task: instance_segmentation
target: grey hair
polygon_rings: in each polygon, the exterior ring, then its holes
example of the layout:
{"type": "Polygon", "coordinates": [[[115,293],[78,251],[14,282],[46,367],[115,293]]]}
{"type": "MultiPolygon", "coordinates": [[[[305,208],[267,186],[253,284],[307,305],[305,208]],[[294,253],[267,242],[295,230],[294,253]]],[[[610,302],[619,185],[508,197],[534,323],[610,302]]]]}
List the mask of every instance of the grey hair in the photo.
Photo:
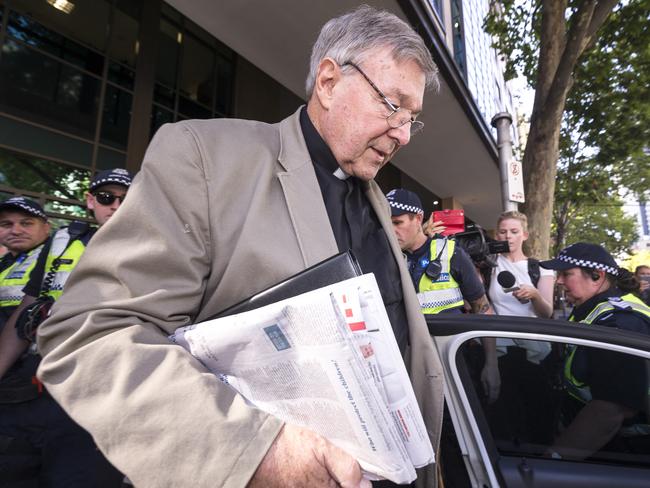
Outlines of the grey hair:
{"type": "Polygon", "coordinates": [[[439,89],[438,70],[423,40],[407,23],[388,11],[376,9],[367,5],[362,5],[354,10],[328,21],[323,27],[312,49],[309,73],[306,80],[307,99],[311,97],[319,64],[324,57],[330,57],[340,65],[349,62],[361,64],[367,54],[374,49],[388,47],[392,48],[392,56],[396,62],[411,60],[415,61],[425,74],[425,87],[439,89]]]}

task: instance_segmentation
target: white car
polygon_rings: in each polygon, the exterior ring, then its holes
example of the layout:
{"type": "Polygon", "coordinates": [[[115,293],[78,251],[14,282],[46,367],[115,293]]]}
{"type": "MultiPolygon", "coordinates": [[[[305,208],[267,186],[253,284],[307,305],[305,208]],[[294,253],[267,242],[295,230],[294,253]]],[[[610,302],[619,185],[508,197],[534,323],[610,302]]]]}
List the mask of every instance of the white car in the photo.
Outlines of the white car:
{"type": "Polygon", "coordinates": [[[428,319],[429,330],[441,353],[446,379],[446,397],[449,414],[443,430],[442,453],[445,488],[468,487],[547,488],[607,488],[650,487],[650,403],[648,377],[650,353],[650,336],[626,332],[619,329],[570,323],[565,321],[514,317],[441,314],[428,319]],[[579,346],[581,353],[575,355],[574,362],[579,363],[578,358],[605,358],[590,367],[587,360],[582,368],[592,377],[594,392],[597,386],[612,395],[626,395],[633,391],[643,404],[616,429],[606,435],[609,440],[605,445],[587,455],[563,456],[554,451],[554,443],[586,403],[575,399],[576,392],[570,392],[564,371],[567,358],[574,346],[579,346]],[[501,386],[499,398],[494,404],[487,401],[479,378],[483,362],[483,349],[479,340],[484,337],[496,337],[500,352],[501,386]]]}

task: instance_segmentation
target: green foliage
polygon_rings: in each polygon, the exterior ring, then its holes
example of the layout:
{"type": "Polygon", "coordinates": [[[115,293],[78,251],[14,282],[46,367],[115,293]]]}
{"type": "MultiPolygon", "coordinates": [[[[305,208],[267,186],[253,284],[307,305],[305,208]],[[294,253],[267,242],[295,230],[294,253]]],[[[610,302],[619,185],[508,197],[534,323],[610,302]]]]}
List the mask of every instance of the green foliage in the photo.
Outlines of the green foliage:
{"type": "MultiPolygon", "coordinates": [[[[90,174],[88,170],[77,168],[43,159],[20,155],[0,148],[0,184],[30,192],[41,193],[67,199],[85,201],[85,192],[90,182],[90,174]]],[[[57,201],[49,201],[45,210],[83,218],[86,214],[85,208],[72,204],[68,204],[57,201]]]]}
{"type": "Polygon", "coordinates": [[[650,157],[648,153],[650,137],[650,59],[650,24],[648,17],[650,10],[650,0],[636,0],[628,3],[615,10],[606,23],[596,44],[576,70],[576,81],[566,105],[565,119],[575,132],[579,133],[586,146],[595,152],[595,160],[601,165],[610,165],[620,184],[635,193],[641,194],[650,188],[650,157]]]}
{"type": "Polygon", "coordinates": [[[500,2],[493,2],[492,6],[484,21],[483,27],[485,31],[493,35],[494,39],[492,46],[503,55],[506,67],[505,80],[515,79],[519,74],[525,76],[532,87],[536,78],[537,63],[539,55],[539,30],[541,19],[539,13],[541,5],[541,0],[527,0],[523,1],[505,0],[500,2]]]}
{"type": "Polygon", "coordinates": [[[573,214],[564,239],[566,245],[580,241],[602,244],[611,254],[618,255],[627,253],[638,238],[636,227],[636,219],[625,214],[623,210],[623,202],[619,196],[611,196],[596,204],[581,206],[573,214]]]}
{"type": "MultiPolygon", "coordinates": [[[[650,45],[650,0],[621,0],[598,33],[598,37],[586,50],[573,70],[573,84],[567,98],[562,124],[553,216],[554,251],[573,241],[586,240],[601,243],[613,252],[619,253],[628,249],[636,238],[635,219],[624,214],[622,208],[623,198],[627,193],[647,198],[650,186],[650,45]]],[[[508,76],[523,75],[531,87],[535,87],[540,45],[541,0],[508,0],[500,3],[501,8],[492,8],[483,27],[497,38],[493,45],[506,57],[508,76]]],[[[579,4],[579,0],[569,0],[565,14],[566,32],[579,4]]]]}

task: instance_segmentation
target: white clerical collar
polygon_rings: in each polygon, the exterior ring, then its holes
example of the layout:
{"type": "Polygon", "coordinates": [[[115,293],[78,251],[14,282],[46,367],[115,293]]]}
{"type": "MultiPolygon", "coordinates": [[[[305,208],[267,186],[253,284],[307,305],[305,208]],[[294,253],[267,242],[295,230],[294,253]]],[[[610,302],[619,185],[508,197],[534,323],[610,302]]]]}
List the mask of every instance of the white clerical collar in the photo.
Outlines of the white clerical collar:
{"type": "Polygon", "coordinates": [[[333,174],[334,176],[340,180],[345,180],[349,178],[351,176],[347,174],[339,167],[336,170],[333,174]]]}

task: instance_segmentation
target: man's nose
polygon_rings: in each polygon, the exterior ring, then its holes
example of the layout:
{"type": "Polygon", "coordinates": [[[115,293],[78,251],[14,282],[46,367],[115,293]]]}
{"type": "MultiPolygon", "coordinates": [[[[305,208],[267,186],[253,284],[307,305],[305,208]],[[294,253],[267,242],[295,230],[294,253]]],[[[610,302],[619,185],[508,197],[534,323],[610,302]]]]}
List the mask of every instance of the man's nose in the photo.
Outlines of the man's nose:
{"type": "Polygon", "coordinates": [[[403,146],[407,145],[410,141],[411,135],[410,131],[411,129],[411,123],[407,123],[397,128],[391,128],[389,132],[391,136],[396,140],[399,146],[403,146]]]}

